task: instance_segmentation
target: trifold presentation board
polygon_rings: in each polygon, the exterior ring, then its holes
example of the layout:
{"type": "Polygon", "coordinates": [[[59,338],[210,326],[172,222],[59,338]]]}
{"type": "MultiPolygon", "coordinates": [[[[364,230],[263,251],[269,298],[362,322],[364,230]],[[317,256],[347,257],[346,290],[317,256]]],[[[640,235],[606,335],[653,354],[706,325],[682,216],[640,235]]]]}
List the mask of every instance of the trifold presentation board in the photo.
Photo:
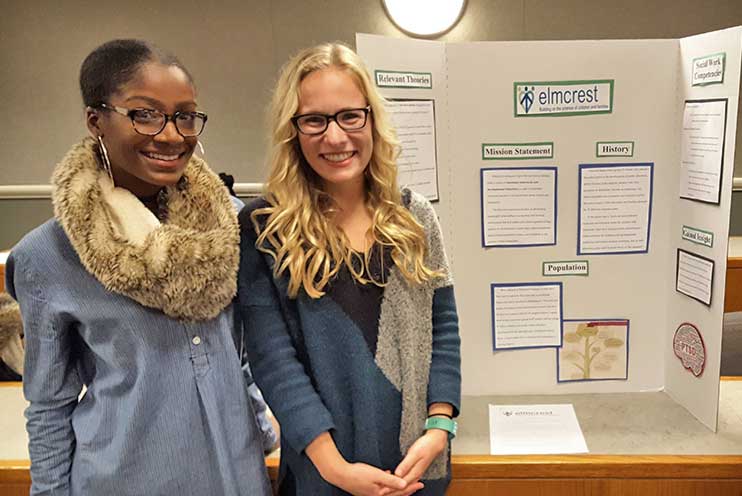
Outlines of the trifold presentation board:
{"type": "Polygon", "coordinates": [[[742,28],[733,28],[676,40],[564,41],[447,43],[357,34],[356,45],[377,86],[389,101],[389,111],[401,141],[400,181],[431,199],[439,216],[454,277],[462,342],[463,393],[468,395],[602,393],[664,391],[711,429],[716,430],[725,278],[740,76],[742,28]]]}

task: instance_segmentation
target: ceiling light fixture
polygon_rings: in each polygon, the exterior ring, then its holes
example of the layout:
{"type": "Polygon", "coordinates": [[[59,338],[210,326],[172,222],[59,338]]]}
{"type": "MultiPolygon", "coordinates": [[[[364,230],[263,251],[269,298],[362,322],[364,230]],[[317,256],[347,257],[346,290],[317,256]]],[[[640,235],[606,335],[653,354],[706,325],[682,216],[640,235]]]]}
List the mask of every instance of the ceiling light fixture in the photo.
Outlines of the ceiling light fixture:
{"type": "Polygon", "coordinates": [[[467,0],[382,0],[385,11],[395,25],[404,32],[413,36],[433,38],[443,34],[452,28],[459,20],[463,14],[467,0]]]}

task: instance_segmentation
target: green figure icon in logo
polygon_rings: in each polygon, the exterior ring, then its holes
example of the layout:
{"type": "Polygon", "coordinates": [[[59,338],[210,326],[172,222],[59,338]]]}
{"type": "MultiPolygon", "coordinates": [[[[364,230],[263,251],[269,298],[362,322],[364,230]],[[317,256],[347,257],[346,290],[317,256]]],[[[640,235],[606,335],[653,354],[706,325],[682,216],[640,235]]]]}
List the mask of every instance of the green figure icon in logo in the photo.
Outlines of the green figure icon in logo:
{"type": "Polygon", "coordinates": [[[534,99],[534,95],[533,88],[529,88],[528,86],[524,86],[519,93],[519,101],[521,105],[524,109],[526,113],[529,113],[530,109],[532,106],[534,99]]]}

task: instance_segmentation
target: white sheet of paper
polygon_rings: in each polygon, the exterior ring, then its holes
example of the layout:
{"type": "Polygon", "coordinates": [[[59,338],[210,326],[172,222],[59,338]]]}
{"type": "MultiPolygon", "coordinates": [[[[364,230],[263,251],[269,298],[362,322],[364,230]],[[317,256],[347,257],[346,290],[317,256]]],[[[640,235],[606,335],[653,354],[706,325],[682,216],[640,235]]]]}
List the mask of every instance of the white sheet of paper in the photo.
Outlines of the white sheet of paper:
{"type": "Polygon", "coordinates": [[[540,405],[495,405],[489,404],[491,455],[502,455],[587,453],[588,449],[572,404],[540,405]]]}
{"type": "Polygon", "coordinates": [[[714,263],[703,258],[698,257],[682,250],[678,252],[677,269],[676,289],[682,293],[699,300],[708,305],[712,304],[711,303],[712,286],[714,263]]]}
{"type": "Polygon", "coordinates": [[[397,133],[397,137],[400,142],[401,151],[397,160],[398,172],[398,181],[401,186],[406,186],[423,195],[429,200],[438,200],[438,190],[434,104],[433,100],[401,100],[397,101],[388,101],[386,108],[397,133]]]}
{"type": "Polygon", "coordinates": [[[648,242],[651,198],[652,165],[583,166],[581,170],[579,245],[579,254],[599,254],[644,252],[648,250],[648,242]]]}
{"type": "Polygon", "coordinates": [[[483,169],[481,180],[483,236],[483,244],[488,247],[501,246],[518,246],[551,245],[556,243],[556,220],[555,215],[556,169],[521,168],[513,169],[483,169]]]}
{"type": "Polygon", "coordinates": [[[492,286],[492,311],[494,322],[494,349],[504,349],[539,347],[556,347],[561,346],[562,322],[561,283],[540,284],[492,286]]]}
{"type": "Polygon", "coordinates": [[[726,101],[710,101],[706,102],[686,102],[684,110],[681,146],[680,197],[694,199],[706,202],[719,203],[721,181],[723,150],[726,115],[726,101]]]}

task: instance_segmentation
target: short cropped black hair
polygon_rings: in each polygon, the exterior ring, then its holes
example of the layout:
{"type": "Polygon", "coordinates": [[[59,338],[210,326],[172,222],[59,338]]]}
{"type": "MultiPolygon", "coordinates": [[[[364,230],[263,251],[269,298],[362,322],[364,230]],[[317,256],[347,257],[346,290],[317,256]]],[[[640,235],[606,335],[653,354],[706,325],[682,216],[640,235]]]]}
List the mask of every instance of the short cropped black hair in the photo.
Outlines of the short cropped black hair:
{"type": "Polygon", "coordinates": [[[84,106],[94,106],[108,101],[109,97],[134,78],[141,65],[148,62],[157,62],[164,65],[175,66],[182,70],[193,85],[193,79],[190,73],[174,55],[165,52],[149,42],[133,39],[115,39],[107,42],[99,46],[88,55],[83,62],[80,70],[79,81],[84,106]]]}

